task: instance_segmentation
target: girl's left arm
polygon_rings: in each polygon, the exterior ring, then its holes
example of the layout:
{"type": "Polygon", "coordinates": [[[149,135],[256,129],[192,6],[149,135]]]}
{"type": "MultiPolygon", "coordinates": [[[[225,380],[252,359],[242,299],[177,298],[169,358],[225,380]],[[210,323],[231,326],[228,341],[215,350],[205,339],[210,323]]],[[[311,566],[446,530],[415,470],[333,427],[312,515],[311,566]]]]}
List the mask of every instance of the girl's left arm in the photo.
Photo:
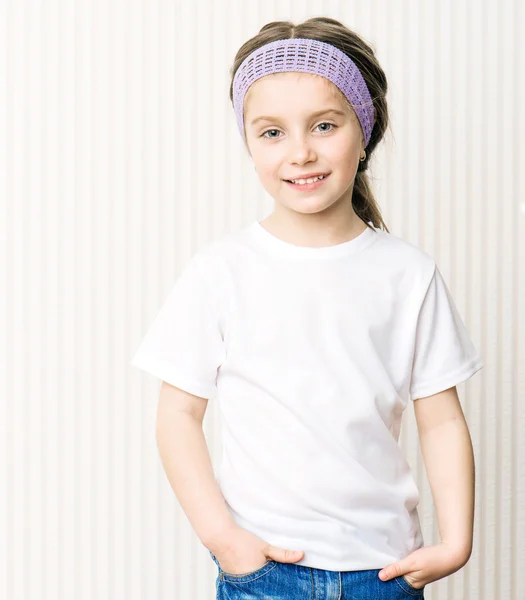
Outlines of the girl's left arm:
{"type": "Polygon", "coordinates": [[[473,542],[475,477],[474,455],[469,431],[455,386],[434,395],[414,400],[414,410],[417,423],[421,448],[427,474],[435,505],[441,541],[457,554],[458,561],[462,564],[466,563],[471,555],[473,542]]]}
{"type": "Polygon", "coordinates": [[[415,399],[414,408],[427,475],[435,504],[441,541],[437,544],[421,547],[404,558],[383,568],[377,575],[384,581],[402,575],[415,589],[421,589],[427,584],[447,576],[461,569],[469,560],[472,551],[473,539],[475,474],[474,457],[470,436],[455,386],[431,396],[415,399]]]}

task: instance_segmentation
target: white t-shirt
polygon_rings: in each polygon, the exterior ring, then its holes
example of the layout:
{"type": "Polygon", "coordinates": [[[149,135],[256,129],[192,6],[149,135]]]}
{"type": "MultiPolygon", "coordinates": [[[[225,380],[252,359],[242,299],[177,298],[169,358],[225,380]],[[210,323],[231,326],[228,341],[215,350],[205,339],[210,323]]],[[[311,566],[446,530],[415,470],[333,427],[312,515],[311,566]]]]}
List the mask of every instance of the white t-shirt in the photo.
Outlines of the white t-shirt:
{"type": "Polygon", "coordinates": [[[417,510],[419,491],[398,443],[402,414],[410,400],[438,393],[468,379],[484,366],[467,332],[448,289],[432,257],[414,245],[379,228],[369,228],[350,241],[327,247],[295,246],[272,235],[258,221],[211,242],[193,256],[170,291],[130,364],[186,391],[218,402],[222,425],[223,453],[215,476],[235,522],[275,546],[306,552],[299,565],[338,571],[382,568],[424,545],[417,510]]]}

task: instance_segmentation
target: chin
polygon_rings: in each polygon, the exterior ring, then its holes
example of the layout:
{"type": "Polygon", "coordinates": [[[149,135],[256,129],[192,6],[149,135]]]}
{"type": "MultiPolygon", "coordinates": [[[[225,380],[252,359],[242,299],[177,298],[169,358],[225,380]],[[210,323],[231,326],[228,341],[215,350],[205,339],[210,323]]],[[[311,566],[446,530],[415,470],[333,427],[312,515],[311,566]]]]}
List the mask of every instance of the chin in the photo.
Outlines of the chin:
{"type": "Polygon", "coordinates": [[[314,214],[323,212],[329,209],[334,203],[329,203],[329,204],[318,201],[313,200],[310,202],[299,203],[295,203],[292,205],[283,205],[286,209],[302,214],[314,214]]]}

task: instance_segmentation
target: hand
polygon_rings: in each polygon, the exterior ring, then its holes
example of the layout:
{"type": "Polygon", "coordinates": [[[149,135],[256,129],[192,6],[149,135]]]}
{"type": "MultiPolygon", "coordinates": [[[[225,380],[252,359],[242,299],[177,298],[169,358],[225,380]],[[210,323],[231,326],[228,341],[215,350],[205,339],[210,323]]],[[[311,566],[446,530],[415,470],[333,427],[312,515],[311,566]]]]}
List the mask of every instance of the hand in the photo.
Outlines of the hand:
{"type": "Polygon", "coordinates": [[[222,569],[229,574],[242,574],[251,572],[262,567],[269,559],[285,563],[296,562],[304,557],[304,551],[295,551],[279,548],[268,543],[252,533],[240,527],[233,527],[224,534],[221,539],[209,544],[208,548],[217,559],[222,569]]]}
{"type": "Polygon", "coordinates": [[[419,589],[432,582],[447,576],[457,571],[465,565],[468,559],[462,554],[445,542],[438,543],[440,544],[420,548],[399,561],[391,564],[383,568],[378,575],[381,580],[385,581],[403,575],[406,579],[414,588],[419,589]]]}

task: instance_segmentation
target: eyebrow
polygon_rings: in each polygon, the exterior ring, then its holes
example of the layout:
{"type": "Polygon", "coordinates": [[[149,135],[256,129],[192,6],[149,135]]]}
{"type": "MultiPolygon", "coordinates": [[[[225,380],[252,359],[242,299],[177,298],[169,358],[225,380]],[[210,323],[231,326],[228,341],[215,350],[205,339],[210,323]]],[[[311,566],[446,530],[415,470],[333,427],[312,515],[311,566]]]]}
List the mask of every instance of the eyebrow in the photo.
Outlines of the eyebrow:
{"type": "MultiPolygon", "coordinates": [[[[316,117],[325,114],[333,113],[341,116],[345,116],[345,113],[343,111],[336,109],[323,109],[312,114],[311,117],[316,117]]],[[[251,121],[251,125],[253,125],[260,121],[264,120],[269,121],[279,121],[279,117],[267,116],[259,116],[251,121]]]]}

